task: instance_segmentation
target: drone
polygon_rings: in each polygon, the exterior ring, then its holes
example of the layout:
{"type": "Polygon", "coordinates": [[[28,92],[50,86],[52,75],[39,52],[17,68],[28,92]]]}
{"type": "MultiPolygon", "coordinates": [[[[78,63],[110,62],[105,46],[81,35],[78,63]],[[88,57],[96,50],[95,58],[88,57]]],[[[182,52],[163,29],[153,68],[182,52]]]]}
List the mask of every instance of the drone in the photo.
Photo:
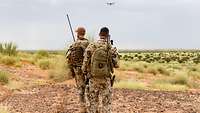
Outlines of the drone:
{"type": "Polygon", "coordinates": [[[111,6],[112,5],[116,4],[114,3],[116,2],[107,2],[106,4],[111,6]]]}

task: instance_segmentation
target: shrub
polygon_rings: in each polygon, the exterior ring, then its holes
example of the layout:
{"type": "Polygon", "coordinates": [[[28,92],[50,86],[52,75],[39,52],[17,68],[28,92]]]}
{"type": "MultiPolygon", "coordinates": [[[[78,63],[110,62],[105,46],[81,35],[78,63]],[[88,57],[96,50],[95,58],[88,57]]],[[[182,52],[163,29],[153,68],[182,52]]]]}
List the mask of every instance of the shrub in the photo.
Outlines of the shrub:
{"type": "Polygon", "coordinates": [[[176,72],[174,76],[170,81],[172,84],[177,84],[184,85],[188,85],[189,79],[188,75],[186,74],[188,73],[180,72],[176,72]]]}
{"type": "Polygon", "coordinates": [[[0,84],[4,84],[3,85],[8,83],[9,81],[9,77],[8,79],[9,74],[5,72],[1,71],[0,72],[0,84]]]}
{"type": "Polygon", "coordinates": [[[134,66],[134,70],[138,72],[143,73],[144,71],[144,67],[142,66],[137,65],[139,66],[134,66]]]}
{"type": "Polygon", "coordinates": [[[189,69],[189,71],[199,71],[198,67],[190,66],[192,67],[188,67],[189,69]]]}
{"type": "Polygon", "coordinates": [[[158,72],[161,74],[166,75],[170,75],[170,72],[165,68],[160,66],[158,67],[157,68],[158,72]]]}
{"type": "Polygon", "coordinates": [[[49,60],[40,60],[38,63],[39,67],[44,70],[49,69],[50,68],[50,64],[49,60]]]}
{"type": "Polygon", "coordinates": [[[188,75],[194,78],[195,79],[200,79],[200,72],[195,71],[192,71],[188,72],[188,75]]]}
{"type": "Polygon", "coordinates": [[[55,60],[51,60],[51,67],[50,65],[51,70],[49,72],[49,79],[51,79],[56,82],[62,82],[70,78],[68,74],[69,72],[69,70],[66,62],[65,61],[65,57],[63,56],[57,56],[55,60]]]}
{"type": "Polygon", "coordinates": [[[38,51],[33,55],[32,62],[34,62],[33,65],[36,61],[37,63],[39,59],[40,61],[41,59],[49,57],[49,53],[47,51],[43,50],[40,50],[38,51]]]}
{"type": "Polygon", "coordinates": [[[19,63],[14,64],[16,65],[14,66],[19,68],[22,67],[22,64],[18,62],[19,63]]]}
{"type": "Polygon", "coordinates": [[[132,62],[126,61],[120,61],[120,70],[126,71],[129,70],[133,70],[134,66],[133,68],[133,64],[130,63],[132,62]]]}
{"type": "Polygon", "coordinates": [[[162,83],[160,82],[158,83],[153,83],[151,86],[152,88],[166,91],[184,91],[188,89],[188,87],[184,85],[175,84],[165,83],[166,82],[162,83]]]}
{"type": "Polygon", "coordinates": [[[157,69],[154,67],[148,67],[147,70],[147,72],[153,74],[153,75],[157,75],[158,73],[157,69]]]}
{"type": "Polygon", "coordinates": [[[115,88],[120,88],[133,89],[138,89],[142,90],[147,89],[146,85],[145,84],[141,82],[131,81],[118,81],[120,82],[115,82],[114,85],[115,88]]]}
{"type": "Polygon", "coordinates": [[[61,70],[50,70],[49,73],[49,79],[51,79],[56,82],[62,82],[68,79],[67,72],[65,70],[59,69],[61,70]]]}
{"type": "Polygon", "coordinates": [[[143,73],[145,68],[147,67],[144,67],[148,65],[142,62],[137,62],[139,63],[128,61],[120,61],[120,68],[118,69],[125,71],[136,71],[142,73],[143,73]]]}
{"type": "Polygon", "coordinates": [[[62,82],[68,79],[70,79],[70,75],[67,74],[69,74],[69,70],[66,64],[63,62],[61,64],[61,61],[59,65],[57,65],[57,67],[52,68],[49,72],[49,79],[51,79],[56,82],[62,82]]]}
{"type": "Polygon", "coordinates": [[[0,43],[0,53],[3,53],[3,45],[4,44],[0,43]]]}
{"type": "Polygon", "coordinates": [[[146,70],[148,67],[147,63],[144,63],[143,66],[146,70]]]}
{"type": "Polygon", "coordinates": [[[10,65],[15,65],[15,64],[17,61],[18,60],[14,57],[9,56],[5,56],[1,58],[0,61],[2,63],[6,65],[12,66],[10,65]]]}
{"type": "Polygon", "coordinates": [[[49,57],[49,53],[47,51],[43,50],[39,50],[39,52],[38,50],[36,54],[39,56],[44,57],[49,57]]]}
{"type": "Polygon", "coordinates": [[[11,56],[12,55],[16,55],[17,53],[17,47],[14,43],[10,42],[8,43],[1,43],[0,46],[0,53],[5,54],[11,56]]]}
{"type": "Polygon", "coordinates": [[[163,85],[163,87],[165,86],[174,87],[179,86],[177,87],[181,86],[180,87],[199,88],[200,84],[194,81],[190,78],[186,72],[177,72],[172,76],[170,76],[166,78],[166,76],[164,79],[160,79],[156,80],[153,84],[153,85],[157,84],[155,85],[163,85]]]}

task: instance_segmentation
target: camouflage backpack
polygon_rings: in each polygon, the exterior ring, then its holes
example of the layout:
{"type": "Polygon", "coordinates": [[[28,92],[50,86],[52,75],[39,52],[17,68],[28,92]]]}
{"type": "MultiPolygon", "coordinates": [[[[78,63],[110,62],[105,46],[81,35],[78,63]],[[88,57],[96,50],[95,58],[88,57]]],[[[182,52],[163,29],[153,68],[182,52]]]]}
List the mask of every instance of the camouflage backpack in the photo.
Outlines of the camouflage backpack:
{"type": "Polygon", "coordinates": [[[76,42],[70,47],[70,53],[68,57],[68,63],[74,66],[82,66],[84,55],[83,57],[84,52],[84,48],[80,43],[76,42]]]}
{"type": "Polygon", "coordinates": [[[108,77],[110,76],[110,72],[112,72],[111,53],[110,49],[107,48],[107,45],[100,45],[93,53],[91,59],[91,73],[93,77],[108,77]]]}

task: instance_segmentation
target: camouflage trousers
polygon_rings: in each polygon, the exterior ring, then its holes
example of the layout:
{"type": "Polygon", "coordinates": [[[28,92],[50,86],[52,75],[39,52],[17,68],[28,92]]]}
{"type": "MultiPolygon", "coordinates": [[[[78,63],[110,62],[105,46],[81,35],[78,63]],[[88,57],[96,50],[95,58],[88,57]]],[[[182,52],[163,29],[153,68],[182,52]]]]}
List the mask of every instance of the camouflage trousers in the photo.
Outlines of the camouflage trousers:
{"type": "Polygon", "coordinates": [[[111,105],[112,89],[110,81],[110,78],[102,79],[91,78],[89,84],[89,90],[87,96],[88,102],[89,100],[88,112],[91,113],[111,113],[111,105]]]}
{"type": "Polygon", "coordinates": [[[82,72],[81,67],[75,67],[77,68],[73,68],[75,73],[75,77],[76,85],[78,91],[80,106],[81,104],[81,109],[86,109],[86,105],[85,94],[85,86],[86,88],[85,81],[85,77],[82,72]]]}

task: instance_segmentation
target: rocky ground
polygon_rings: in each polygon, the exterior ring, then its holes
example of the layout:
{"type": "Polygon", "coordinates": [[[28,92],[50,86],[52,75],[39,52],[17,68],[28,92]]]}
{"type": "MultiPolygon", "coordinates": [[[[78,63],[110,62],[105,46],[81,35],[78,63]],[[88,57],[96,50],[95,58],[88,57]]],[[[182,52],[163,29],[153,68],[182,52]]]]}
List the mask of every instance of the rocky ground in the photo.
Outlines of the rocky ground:
{"type": "MultiPolygon", "coordinates": [[[[200,113],[200,92],[175,92],[153,91],[145,91],[121,89],[114,89],[113,96],[113,100],[112,109],[113,113],[170,113],[200,113]]],[[[7,98],[0,102],[4,106],[8,106],[11,112],[12,113],[79,113],[79,105],[77,96],[76,91],[74,87],[66,84],[53,84],[51,85],[44,85],[21,90],[15,91],[7,98]]]]}

